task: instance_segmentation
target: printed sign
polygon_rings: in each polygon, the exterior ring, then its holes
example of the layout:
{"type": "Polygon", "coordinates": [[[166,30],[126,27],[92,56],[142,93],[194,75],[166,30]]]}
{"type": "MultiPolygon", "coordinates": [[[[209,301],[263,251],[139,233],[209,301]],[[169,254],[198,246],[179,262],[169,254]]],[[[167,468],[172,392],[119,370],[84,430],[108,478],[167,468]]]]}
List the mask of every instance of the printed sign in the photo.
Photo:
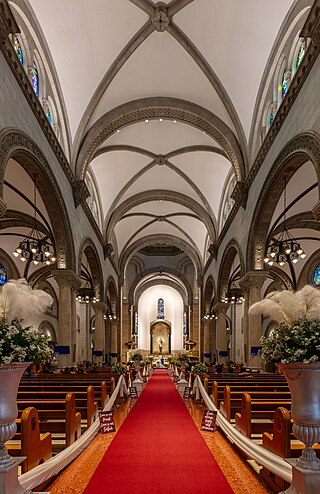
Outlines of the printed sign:
{"type": "Polygon", "coordinates": [[[184,393],[183,398],[190,398],[191,390],[192,388],[188,386],[187,385],[184,389],[184,393]]]}
{"type": "Polygon", "coordinates": [[[215,428],[217,413],[216,411],[206,410],[208,411],[204,411],[202,419],[201,430],[209,432],[214,432],[215,428]]]}
{"type": "Polygon", "coordinates": [[[137,388],[135,387],[131,387],[129,388],[130,392],[130,397],[133,398],[138,398],[137,388]]]}
{"type": "Polygon", "coordinates": [[[116,430],[116,429],[113,417],[113,412],[111,411],[104,411],[99,413],[100,423],[100,432],[103,434],[113,432],[117,431],[116,430]]]}

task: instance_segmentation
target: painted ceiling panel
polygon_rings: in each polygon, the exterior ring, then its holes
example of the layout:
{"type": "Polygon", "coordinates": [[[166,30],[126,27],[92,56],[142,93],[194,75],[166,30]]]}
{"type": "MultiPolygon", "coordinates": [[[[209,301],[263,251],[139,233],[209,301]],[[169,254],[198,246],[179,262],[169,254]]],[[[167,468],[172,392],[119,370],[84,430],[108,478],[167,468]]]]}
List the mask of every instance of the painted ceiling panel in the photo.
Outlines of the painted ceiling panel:
{"type": "Polygon", "coordinates": [[[168,33],[161,33],[155,32],[147,38],[131,56],[112,81],[99,102],[88,124],[88,128],[104,114],[113,108],[132,100],[154,96],[171,96],[193,102],[211,111],[219,117],[234,131],[234,127],[225,106],[209,81],[197,64],[180,44],[168,33]]]}
{"type": "Polygon", "coordinates": [[[40,0],[30,0],[30,4],[34,10],[43,30],[56,66],[67,108],[72,135],[74,136],[82,116],[94,92],[113,61],[135,33],[147,21],[147,15],[128,1],[110,0],[72,0],[62,1],[40,0]],[[77,81],[81,81],[80,85],[77,81]]]}
{"type": "Polygon", "coordinates": [[[217,143],[209,136],[205,134],[200,130],[190,126],[181,122],[174,123],[174,121],[164,119],[161,123],[159,120],[151,120],[148,122],[142,122],[120,129],[119,133],[114,133],[108,140],[103,143],[104,146],[125,144],[140,147],[156,154],[165,154],[179,148],[192,145],[206,145],[217,146],[217,143]]]}
{"type": "Polygon", "coordinates": [[[120,191],[130,179],[148,163],[148,158],[139,154],[126,151],[113,151],[99,156],[92,161],[91,166],[96,178],[98,184],[102,202],[104,215],[106,215],[112,202],[120,191]]]}
{"type": "Polygon", "coordinates": [[[184,178],[180,177],[177,173],[166,166],[161,166],[157,165],[142,175],[127,191],[123,197],[123,201],[132,195],[149,190],[164,190],[162,189],[172,190],[184,194],[202,204],[200,197],[186,181],[184,178]]]}
{"type": "Polygon", "coordinates": [[[174,17],[174,21],[183,30],[202,53],[211,66],[226,89],[239,116],[247,138],[249,134],[254,105],[264,69],[273,44],[282,23],[294,0],[271,0],[267,1],[247,0],[236,1],[232,0],[198,0],[191,3],[174,17]]]}
{"type": "Polygon", "coordinates": [[[193,152],[171,158],[172,163],[179,167],[197,186],[207,199],[217,219],[221,196],[226,177],[231,167],[230,162],[225,158],[223,156],[212,153],[204,152],[193,152]]]}

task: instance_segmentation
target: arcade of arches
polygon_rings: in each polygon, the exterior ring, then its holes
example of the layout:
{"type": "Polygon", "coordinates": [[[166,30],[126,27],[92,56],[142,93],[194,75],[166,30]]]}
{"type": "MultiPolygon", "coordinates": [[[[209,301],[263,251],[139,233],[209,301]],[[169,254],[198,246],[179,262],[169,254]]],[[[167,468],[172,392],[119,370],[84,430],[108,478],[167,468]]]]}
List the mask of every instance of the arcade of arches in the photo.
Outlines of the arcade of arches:
{"type": "Polygon", "coordinates": [[[33,286],[50,292],[55,302],[41,324],[56,346],[67,347],[71,353],[58,356],[60,366],[81,360],[108,361],[127,360],[135,347],[147,354],[174,354],[184,349],[200,361],[231,360],[256,367],[263,365],[251,349],[259,345],[259,337],[274,328],[272,320],[248,316],[249,307],[272,290],[297,289],[308,283],[320,285],[320,187],[320,117],[319,0],[294,0],[259,2],[213,2],[209,0],[168,0],[156,4],[149,0],[131,0],[107,2],[73,2],[44,2],[40,0],[0,0],[0,284],[11,278],[25,278],[33,286]],[[49,264],[13,255],[14,250],[34,226],[51,246],[57,259],[49,264]],[[287,262],[266,264],[264,260],[269,246],[285,230],[300,243],[307,256],[287,262]],[[225,295],[233,288],[243,295],[242,304],[225,303],[225,295]],[[78,301],[80,290],[87,289],[95,301],[78,301]]]}

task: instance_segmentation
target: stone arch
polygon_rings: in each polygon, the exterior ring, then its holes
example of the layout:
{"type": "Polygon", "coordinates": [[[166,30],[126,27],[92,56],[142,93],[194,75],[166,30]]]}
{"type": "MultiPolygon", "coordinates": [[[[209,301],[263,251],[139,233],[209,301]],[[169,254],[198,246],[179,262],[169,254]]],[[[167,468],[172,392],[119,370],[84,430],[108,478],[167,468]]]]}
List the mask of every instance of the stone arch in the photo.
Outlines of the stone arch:
{"type": "MultiPolygon", "coordinates": [[[[168,279],[164,279],[160,281],[162,285],[169,286],[178,292],[182,298],[184,303],[185,307],[190,303],[187,299],[186,294],[181,286],[177,283],[172,280],[168,279]]],[[[141,296],[147,289],[151,287],[159,284],[159,280],[150,280],[139,287],[136,292],[136,296],[134,302],[135,307],[139,306],[138,305],[139,300],[141,296]]],[[[189,294],[188,297],[189,299],[189,294]]]]}
{"type": "Polygon", "coordinates": [[[197,104],[176,98],[166,97],[150,97],[128,102],[115,108],[101,117],[91,128],[86,134],[79,151],[76,167],[76,177],[83,179],[87,168],[97,148],[113,134],[118,129],[147,119],[160,118],[175,119],[193,126],[205,132],[220,144],[226,153],[235,170],[238,182],[245,180],[246,172],[243,157],[239,143],[232,130],[216,115],[197,104]]]}
{"type": "MultiPolygon", "coordinates": [[[[187,299],[185,292],[182,298],[190,305],[192,304],[193,296],[192,292],[192,288],[188,280],[184,275],[174,268],[166,267],[165,269],[165,273],[169,273],[175,276],[180,279],[184,286],[186,290],[187,294],[187,299]]],[[[137,275],[135,279],[131,284],[128,295],[128,304],[133,305],[135,301],[135,292],[139,282],[143,280],[147,276],[151,274],[156,272],[155,268],[151,267],[153,268],[146,269],[137,275]]],[[[170,286],[172,286],[179,291],[180,289],[182,293],[178,292],[182,295],[183,291],[180,286],[178,290],[179,284],[173,280],[163,278],[165,279],[150,280],[151,284],[148,286],[152,286],[156,284],[167,284],[170,286]]],[[[145,287],[148,282],[143,284],[144,290],[146,289],[145,287]]]]}
{"type": "Polygon", "coordinates": [[[243,255],[239,245],[236,240],[231,240],[226,247],[221,260],[218,278],[217,296],[221,302],[222,295],[227,291],[230,274],[231,269],[235,258],[238,253],[240,260],[240,272],[243,277],[245,271],[245,267],[243,255]]]}
{"type": "Polygon", "coordinates": [[[118,315],[118,292],[116,283],[113,277],[109,275],[109,277],[106,284],[106,290],[105,294],[106,298],[110,300],[110,305],[113,315],[118,315]]]}
{"type": "Polygon", "coordinates": [[[50,321],[46,320],[43,320],[40,324],[38,329],[44,333],[51,337],[51,341],[56,343],[58,341],[56,331],[53,325],[50,321]]]}
{"type": "Polygon", "coordinates": [[[111,243],[111,237],[116,225],[127,212],[134,207],[147,202],[162,200],[164,201],[168,201],[180,204],[192,210],[197,216],[197,217],[206,227],[212,243],[215,243],[216,235],[214,224],[208,212],[197,202],[193,199],[181,193],[168,190],[150,190],[138,193],[129,198],[119,205],[112,213],[111,217],[110,217],[106,226],[106,239],[107,243],[111,243]]]}
{"type": "Polygon", "coordinates": [[[81,274],[81,262],[82,254],[84,253],[88,261],[92,277],[93,287],[96,295],[99,294],[99,298],[102,302],[104,299],[104,293],[103,274],[98,252],[94,243],[89,237],[83,239],[79,249],[78,262],[77,273],[80,278],[81,274]]]}
{"type": "Polygon", "coordinates": [[[25,134],[22,131],[14,129],[7,129],[0,132],[0,202],[3,197],[3,193],[4,179],[6,166],[10,158],[17,161],[31,177],[36,173],[37,175],[37,187],[47,211],[53,231],[57,257],[57,268],[75,270],[75,254],[70,221],[65,203],[57,181],[44,155],[38,146],[25,134]]]}
{"type": "Polygon", "coordinates": [[[121,255],[119,263],[121,275],[123,279],[125,270],[127,263],[132,256],[139,250],[148,245],[152,245],[154,243],[161,243],[173,245],[181,249],[191,260],[193,264],[198,278],[201,273],[201,262],[200,258],[199,253],[192,248],[188,243],[181,239],[175,236],[171,235],[160,235],[152,234],[154,235],[149,235],[138,240],[129,246],[123,254],[121,255]]]}
{"type": "Polygon", "coordinates": [[[315,169],[318,182],[318,192],[320,198],[320,140],[318,135],[313,132],[307,132],[298,135],[288,142],[277,157],[270,171],[264,184],[255,207],[249,233],[246,260],[247,270],[263,270],[264,266],[265,243],[268,235],[268,231],[274,210],[280,198],[284,188],[284,181],[280,179],[286,176],[287,182],[306,161],[311,161],[315,169]]]}
{"type": "Polygon", "coordinates": [[[7,280],[12,279],[18,279],[20,276],[19,272],[15,264],[7,252],[5,252],[1,247],[0,249],[0,261],[4,266],[6,270],[7,274],[7,280]]]}
{"type": "Polygon", "coordinates": [[[212,301],[215,295],[215,283],[213,278],[211,274],[207,279],[205,285],[203,293],[203,310],[204,314],[209,313],[212,305],[212,301]]]}

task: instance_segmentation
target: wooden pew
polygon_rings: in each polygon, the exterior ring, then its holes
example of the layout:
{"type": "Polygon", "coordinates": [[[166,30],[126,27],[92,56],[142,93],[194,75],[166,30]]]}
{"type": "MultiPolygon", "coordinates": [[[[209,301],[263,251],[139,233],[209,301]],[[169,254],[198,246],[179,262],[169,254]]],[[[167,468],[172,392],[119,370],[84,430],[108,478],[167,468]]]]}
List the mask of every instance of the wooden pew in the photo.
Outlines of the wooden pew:
{"type": "MultiPolygon", "coordinates": [[[[244,393],[243,389],[234,392],[234,388],[230,388],[230,386],[224,386],[224,398],[220,405],[220,411],[225,418],[229,421],[235,417],[236,412],[240,410],[242,405],[242,397],[244,393]]],[[[246,393],[251,395],[250,396],[252,400],[261,400],[265,401],[276,400],[276,401],[283,400],[291,401],[291,394],[289,390],[283,391],[265,391],[267,390],[261,391],[259,386],[254,389],[252,387],[249,393],[248,388],[246,393]]]]}
{"type": "Polygon", "coordinates": [[[21,441],[15,442],[14,441],[6,443],[6,446],[9,452],[13,456],[26,456],[26,458],[21,465],[22,473],[25,473],[35,467],[52,457],[52,437],[50,432],[41,435],[40,433],[38,413],[36,409],[32,407],[28,407],[21,413],[21,419],[17,419],[21,432],[19,435],[21,437],[21,441]]]}
{"type": "Polygon", "coordinates": [[[81,414],[76,411],[75,397],[74,393],[67,393],[64,400],[60,399],[54,400],[39,400],[35,399],[23,400],[18,400],[17,403],[18,411],[22,414],[24,409],[27,404],[31,404],[37,409],[39,418],[40,431],[60,435],[59,438],[63,440],[66,446],[68,446],[81,436],[81,414]]]}
{"type": "MultiPolygon", "coordinates": [[[[230,381],[226,384],[221,384],[214,380],[212,388],[212,400],[217,408],[219,408],[220,404],[224,399],[225,390],[225,386],[228,385],[233,393],[237,391],[244,393],[244,391],[249,393],[259,391],[273,392],[280,391],[289,391],[289,388],[286,382],[274,383],[263,382],[255,381],[240,383],[236,381],[230,381]]],[[[208,391],[210,390],[208,385],[208,391]]]]}
{"type": "Polygon", "coordinates": [[[242,397],[242,402],[241,411],[235,414],[235,427],[250,439],[253,433],[260,434],[264,432],[272,432],[273,423],[272,421],[276,408],[282,406],[291,408],[291,400],[280,399],[272,399],[268,400],[264,399],[252,399],[248,393],[244,393],[242,397]],[[260,422],[252,422],[252,419],[260,419],[260,422]]]}

